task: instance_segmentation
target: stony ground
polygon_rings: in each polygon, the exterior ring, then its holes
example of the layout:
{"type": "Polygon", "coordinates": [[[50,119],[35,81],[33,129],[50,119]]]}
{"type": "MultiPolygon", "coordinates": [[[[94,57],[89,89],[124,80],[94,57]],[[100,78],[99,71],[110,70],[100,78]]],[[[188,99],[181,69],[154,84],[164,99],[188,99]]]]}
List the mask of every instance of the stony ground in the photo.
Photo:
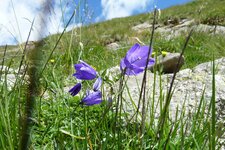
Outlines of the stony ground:
{"type": "MultiPolygon", "coordinates": [[[[212,94],[212,62],[205,62],[207,63],[200,64],[192,69],[188,69],[180,70],[177,74],[174,85],[174,90],[169,108],[170,116],[173,121],[175,119],[176,111],[177,107],[180,114],[184,109],[187,117],[189,113],[191,113],[197,109],[202,96],[204,97],[204,102],[209,104],[212,94]],[[203,92],[205,88],[205,92],[203,92]]],[[[173,74],[154,75],[149,70],[147,80],[147,96],[149,106],[153,106],[153,89],[155,85],[154,102],[155,118],[159,118],[159,102],[160,92],[165,97],[170,85],[173,74]],[[156,79],[154,83],[154,76],[156,76],[156,79]],[[159,84],[161,79],[161,85],[159,84]]],[[[225,58],[220,58],[222,59],[215,60],[216,72],[215,78],[216,86],[216,99],[217,117],[217,121],[224,129],[225,125],[225,58]]],[[[139,97],[140,89],[142,81],[143,73],[137,76],[127,77],[126,81],[129,92],[126,88],[123,94],[124,96],[124,111],[130,114],[134,114],[136,110],[134,104],[137,106],[139,97]]],[[[113,68],[109,70],[114,74],[119,73],[119,66],[113,68]]],[[[225,140],[225,135],[223,135],[223,139],[225,140]]]]}
{"type": "MultiPolygon", "coordinates": [[[[195,107],[199,102],[203,93],[203,91],[205,88],[204,99],[207,103],[210,101],[212,93],[212,62],[208,62],[199,65],[191,69],[185,69],[178,72],[175,80],[174,87],[175,89],[172,98],[170,106],[171,115],[173,116],[175,113],[177,105],[181,109],[184,102],[185,102],[185,106],[187,110],[195,107]]],[[[218,118],[222,118],[225,117],[224,107],[225,105],[225,58],[222,58],[215,61],[216,69],[216,73],[215,77],[216,83],[216,99],[218,111],[218,118]]],[[[154,83],[154,74],[149,71],[147,81],[148,96],[151,101],[153,96],[152,91],[155,83],[155,101],[160,97],[160,91],[163,91],[163,95],[165,96],[170,84],[173,74],[156,75],[156,80],[154,83]],[[160,79],[161,81],[161,87],[160,84],[160,79]]],[[[129,91],[134,102],[137,103],[138,98],[138,94],[140,90],[143,74],[139,74],[141,75],[133,76],[127,78],[127,86],[129,87],[129,91]]],[[[124,92],[125,96],[124,97],[128,104],[131,104],[127,91],[124,92]]],[[[109,69],[115,74],[116,72],[119,73],[119,66],[109,69]]],[[[130,108],[133,108],[126,104],[126,110],[131,111],[130,108]]]]}

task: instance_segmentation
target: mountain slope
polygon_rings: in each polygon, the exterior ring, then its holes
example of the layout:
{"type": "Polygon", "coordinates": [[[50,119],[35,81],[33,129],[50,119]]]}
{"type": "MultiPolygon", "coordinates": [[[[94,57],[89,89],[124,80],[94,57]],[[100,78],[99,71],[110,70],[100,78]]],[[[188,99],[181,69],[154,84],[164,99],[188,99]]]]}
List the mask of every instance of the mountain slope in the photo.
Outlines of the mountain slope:
{"type": "MultiPolygon", "coordinates": [[[[129,47],[136,42],[132,37],[136,37],[146,44],[149,44],[150,34],[150,30],[146,30],[140,33],[132,30],[133,26],[146,22],[150,24],[152,23],[153,13],[148,13],[139,15],[123,18],[118,18],[107,21],[94,24],[80,28],[77,28],[64,34],[52,57],[54,59],[61,58],[59,64],[64,64],[69,67],[78,60],[79,56],[83,59],[94,65],[99,70],[113,66],[118,65],[120,60],[125,54],[129,47]],[[106,49],[106,45],[115,42],[121,46],[117,51],[110,51],[106,49]],[[84,48],[81,55],[81,48],[79,43],[83,44],[84,48]]],[[[158,17],[157,23],[163,26],[168,24],[168,21],[173,21],[178,23],[183,19],[194,19],[196,24],[200,23],[204,24],[225,26],[225,4],[225,0],[198,0],[182,5],[174,6],[161,11],[160,19],[158,17]]],[[[215,57],[218,58],[225,55],[224,47],[225,47],[223,35],[218,34],[216,35],[212,35],[202,32],[193,33],[192,39],[185,53],[186,61],[185,67],[192,67],[200,63],[211,60],[214,52],[215,57]]],[[[179,52],[185,40],[186,34],[183,34],[173,39],[167,40],[161,34],[155,34],[153,47],[155,51],[165,50],[171,52],[179,52]]],[[[42,49],[46,53],[46,57],[54,47],[57,40],[60,35],[53,35],[44,39],[45,43],[46,43],[42,49]]],[[[0,47],[1,53],[4,49],[4,47],[0,47]]],[[[7,51],[11,51],[9,47],[7,51]]],[[[3,56],[2,53],[0,55],[3,56]]]]}

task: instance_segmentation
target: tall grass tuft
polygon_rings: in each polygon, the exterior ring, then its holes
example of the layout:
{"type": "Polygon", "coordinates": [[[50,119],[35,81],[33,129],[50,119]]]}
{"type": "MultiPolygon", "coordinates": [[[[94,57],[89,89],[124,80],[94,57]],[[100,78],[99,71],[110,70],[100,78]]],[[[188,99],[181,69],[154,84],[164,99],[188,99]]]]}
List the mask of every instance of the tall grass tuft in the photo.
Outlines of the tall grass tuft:
{"type": "Polygon", "coordinates": [[[214,54],[213,56],[212,72],[212,91],[211,106],[212,104],[211,109],[211,117],[212,117],[210,125],[211,126],[211,130],[210,147],[211,150],[215,150],[216,146],[216,131],[215,133],[216,129],[216,99],[215,95],[216,91],[215,82],[215,65],[214,54]]]}
{"type": "MultiPolygon", "coordinates": [[[[21,125],[20,144],[20,150],[29,149],[30,145],[29,141],[30,141],[31,128],[33,123],[33,113],[36,101],[40,91],[40,86],[39,84],[41,76],[41,69],[43,61],[43,54],[40,48],[41,47],[42,47],[44,43],[45,42],[41,41],[39,42],[34,46],[36,46],[32,51],[30,57],[29,55],[28,73],[29,79],[28,83],[28,87],[26,95],[26,99],[24,111],[24,115],[22,115],[20,119],[21,121],[21,125]]],[[[50,11],[49,10],[51,3],[50,1],[46,1],[43,5],[42,15],[41,13],[39,18],[43,19],[40,22],[40,29],[42,29],[42,32],[45,31],[45,23],[48,15],[50,11]]],[[[22,57],[20,65],[19,70],[19,72],[21,67],[24,57],[22,57]]],[[[26,47],[28,40],[27,41],[25,45],[24,51],[26,51],[26,47]]],[[[39,38],[41,37],[43,33],[40,33],[39,38]]],[[[29,34],[30,35],[31,31],[29,34]]],[[[28,38],[29,40],[29,35],[28,38]]]]}
{"type": "Polygon", "coordinates": [[[159,133],[158,131],[159,137],[159,144],[163,135],[164,127],[164,126],[168,111],[168,108],[171,100],[172,94],[172,90],[174,82],[176,77],[176,73],[178,72],[178,67],[179,69],[180,62],[185,50],[189,40],[192,34],[193,30],[191,30],[185,42],[184,46],[182,50],[179,58],[177,64],[176,69],[174,73],[171,81],[170,84],[169,90],[166,96],[166,101],[164,106],[163,109],[162,115],[160,117],[159,126],[158,124],[159,129],[159,133]]]}
{"type": "MultiPolygon", "coordinates": [[[[144,131],[145,133],[146,115],[146,89],[147,91],[146,87],[147,71],[148,63],[150,59],[151,55],[150,57],[150,53],[153,45],[153,40],[155,28],[156,20],[156,14],[157,12],[156,7],[154,10],[152,28],[151,36],[149,46],[148,55],[148,59],[147,57],[145,68],[143,77],[142,82],[140,94],[139,96],[138,107],[137,111],[139,111],[140,102],[142,99],[142,116],[140,132],[140,137],[143,137],[144,131]]],[[[143,138],[141,138],[141,148],[145,148],[145,146],[143,138]]]]}

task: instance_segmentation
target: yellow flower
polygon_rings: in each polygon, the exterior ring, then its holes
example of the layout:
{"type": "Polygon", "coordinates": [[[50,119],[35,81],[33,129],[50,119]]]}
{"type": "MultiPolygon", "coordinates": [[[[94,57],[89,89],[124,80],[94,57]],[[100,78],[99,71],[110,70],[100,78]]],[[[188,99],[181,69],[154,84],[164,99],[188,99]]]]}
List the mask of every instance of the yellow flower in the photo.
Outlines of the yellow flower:
{"type": "Polygon", "coordinates": [[[163,57],[165,57],[168,53],[169,52],[163,51],[161,52],[163,57]]]}
{"type": "MultiPolygon", "coordinates": [[[[161,55],[164,57],[169,53],[165,51],[161,51],[161,55]]],[[[153,57],[157,54],[154,52],[153,52],[152,53],[151,57],[153,57]]]]}
{"type": "Polygon", "coordinates": [[[56,61],[53,59],[48,60],[52,63],[54,63],[56,61]]]}
{"type": "Polygon", "coordinates": [[[155,52],[152,52],[151,58],[152,57],[154,57],[155,56],[155,52]]]}
{"type": "Polygon", "coordinates": [[[91,66],[95,71],[96,69],[97,68],[91,65],[91,66]]]}

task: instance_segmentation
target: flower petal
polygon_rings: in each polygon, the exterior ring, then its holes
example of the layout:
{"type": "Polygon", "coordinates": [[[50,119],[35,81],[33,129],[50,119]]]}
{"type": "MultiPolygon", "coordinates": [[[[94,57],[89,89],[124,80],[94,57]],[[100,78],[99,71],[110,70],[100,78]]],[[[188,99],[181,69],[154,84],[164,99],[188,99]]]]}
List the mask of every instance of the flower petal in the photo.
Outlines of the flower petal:
{"type": "Polygon", "coordinates": [[[128,50],[126,57],[125,55],[125,59],[126,59],[131,63],[136,62],[136,61],[141,59],[145,57],[147,57],[149,48],[149,46],[142,46],[141,48],[140,44],[135,50],[129,52],[128,50]]]}
{"type": "Polygon", "coordinates": [[[128,51],[126,55],[128,58],[132,57],[132,56],[136,50],[140,48],[140,45],[137,43],[133,45],[128,51]]]}
{"type": "Polygon", "coordinates": [[[102,80],[100,76],[95,82],[93,86],[93,89],[94,91],[98,91],[100,88],[102,84],[102,80]]]}
{"type": "Polygon", "coordinates": [[[74,87],[69,90],[69,91],[73,97],[74,96],[77,95],[81,89],[82,86],[81,83],[77,83],[74,87]]]}
{"type": "Polygon", "coordinates": [[[128,75],[136,75],[144,71],[144,69],[143,68],[139,68],[137,67],[132,69],[128,68],[127,67],[125,74],[128,75]]]}
{"type": "Polygon", "coordinates": [[[102,101],[102,95],[100,91],[96,91],[96,92],[89,93],[89,95],[88,95],[84,98],[83,99],[81,102],[83,104],[89,106],[101,103],[102,101]]]}
{"type": "Polygon", "coordinates": [[[89,65],[83,61],[79,61],[82,63],[78,64],[74,64],[76,65],[74,66],[76,71],[76,73],[72,75],[74,76],[78,79],[83,80],[94,80],[92,79],[96,78],[97,74],[97,72],[89,65]]]}
{"type": "MultiPolygon", "coordinates": [[[[125,57],[121,60],[120,67],[121,71],[125,69],[126,67],[126,71],[125,74],[128,75],[136,75],[144,71],[144,69],[146,66],[146,62],[148,57],[149,47],[150,46],[140,46],[140,45],[136,43],[127,53],[125,57]]],[[[148,63],[148,67],[152,66],[154,63],[154,59],[150,58],[148,63]]],[[[150,51],[150,55],[151,57],[152,50],[151,48],[150,51]]]]}
{"type": "Polygon", "coordinates": [[[125,62],[124,64],[124,59],[125,58],[121,59],[120,66],[120,70],[123,71],[126,67],[125,62]]]}

